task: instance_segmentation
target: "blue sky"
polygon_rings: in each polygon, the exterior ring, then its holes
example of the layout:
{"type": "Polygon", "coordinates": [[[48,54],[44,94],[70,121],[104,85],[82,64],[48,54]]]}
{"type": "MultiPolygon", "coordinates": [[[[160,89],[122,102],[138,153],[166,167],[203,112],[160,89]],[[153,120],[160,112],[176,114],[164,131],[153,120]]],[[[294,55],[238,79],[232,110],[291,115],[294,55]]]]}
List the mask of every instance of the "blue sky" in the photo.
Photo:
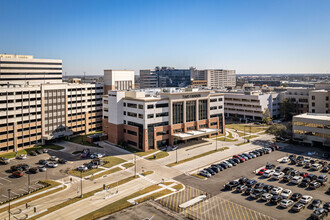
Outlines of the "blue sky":
{"type": "Polygon", "coordinates": [[[38,58],[58,58],[63,60],[63,71],[69,75],[78,74],[103,74],[103,69],[131,69],[136,70],[153,68],[157,66],[171,66],[179,68],[187,68],[194,66],[200,69],[207,68],[222,68],[235,69],[239,73],[330,73],[330,0],[198,0],[89,0],[58,0],[54,1],[36,0],[27,1],[19,0],[0,0],[0,53],[30,54],[38,58]]]}

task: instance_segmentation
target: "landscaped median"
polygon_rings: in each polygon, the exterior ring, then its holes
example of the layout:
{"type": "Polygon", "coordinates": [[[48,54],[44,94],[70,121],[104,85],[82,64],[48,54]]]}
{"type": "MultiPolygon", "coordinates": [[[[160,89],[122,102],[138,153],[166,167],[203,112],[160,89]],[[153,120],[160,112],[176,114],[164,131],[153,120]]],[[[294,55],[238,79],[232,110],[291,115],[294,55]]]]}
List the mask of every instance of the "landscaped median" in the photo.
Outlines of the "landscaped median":
{"type": "Polygon", "coordinates": [[[244,145],[250,143],[248,142],[243,142],[235,145],[238,146],[244,145]]]}
{"type": "Polygon", "coordinates": [[[103,172],[97,173],[99,174],[94,175],[88,179],[93,180],[94,180],[98,178],[103,177],[103,176],[111,174],[122,170],[120,167],[116,167],[114,168],[103,172]]]}
{"type": "Polygon", "coordinates": [[[101,171],[105,169],[99,168],[95,168],[97,169],[92,169],[85,171],[79,171],[75,169],[73,170],[69,170],[68,173],[69,174],[74,176],[81,177],[81,176],[84,177],[88,176],[101,171]]]}
{"type": "Polygon", "coordinates": [[[225,137],[220,137],[222,138],[217,138],[217,140],[221,141],[230,142],[234,142],[238,140],[236,139],[232,139],[225,137]]]}
{"type": "Polygon", "coordinates": [[[250,136],[245,136],[244,139],[249,140],[260,136],[256,135],[248,135],[250,136]]]}
{"type": "MultiPolygon", "coordinates": [[[[78,144],[94,147],[99,147],[98,145],[87,141],[87,136],[99,133],[102,133],[102,131],[97,131],[99,132],[96,132],[84,135],[80,135],[73,137],[69,137],[68,141],[78,144]]],[[[100,148],[102,148],[101,146],[100,148]]]]}
{"type": "Polygon", "coordinates": [[[65,148],[57,145],[51,144],[46,144],[48,145],[36,146],[31,148],[27,148],[22,150],[20,150],[16,152],[12,152],[4,154],[1,154],[0,157],[8,158],[8,159],[16,157],[18,155],[24,154],[27,155],[31,152],[40,149],[44,149],[61,150],[65,148]]]}
{"type": "MultiPolygon", "coordinates": [[[[27,203],[28,203],[33,201],[44,197],[62,190],[66,188],[66,187],[64,184],[63,187],[62,187],[51,190],[51,189],[60,185],[60,183],[50,180],[43,180],[45,181],[40,181],[40,183],[45,185],[45,187],[35,191],[29,194],[27,194],[21,197],[15,198],[17,199],[21,199],[22,201],[16,203],[12,202],[11,203],[11,208],[15,208],[27,203]],[[45,191],[48,190],[50,191],[42,193],[44,191],[45,191]],[[27,197],[30,197],[26,199],[23,199],[27,197]],[[35,194],[39,193],[38,194],[38,195],[35,194]]],[[[1,213],[8,210],[8,207],[5,207],[0,209],[0,213],[1,213]]],[[[9,202],[7,201],[2,204],[9,202]]]]}
{"type": "MultiPolygon", "coordinates": [[[[213,151],[209,151],[198,155],[196,155],[192,157],[187,158],[183,160],[179,160],[176,164],[176,162],[168,164],[167,165],[167,166],[172,167],[186,162],[197,159],[201,157],[202,157],[215,153],[220,151],[221,150],[215,151],[217,150],[211,150],[213,151]]],[[[229,149],[228,147],[224,147],[225,150],[229,149]]]]}
{"type": "Polygon", "coordinates": [[[105,163],[106,164],[102,165],[103,167],[110,168],[119,164],[126,162],[126,160],[116,157],[112,156],[105,156],[107,157],[103,157],[102,159],[105,163]]]}
{"type": "Polygon", "coordinates": [[[251,133],[254,133],[264,131],[266,130],[268,126],[267,125],[263,126],[254,125],[246,124],[226,124],[226,126],[224,127],[236,130],[243,131],[244,131],[245,129],[246,133],[251,131],[251,133]]]}
{"type": "MultiPolygon", "coordinates": [[[[98,189],[91,191],[87,193],[83,194],[83,198],[79,197],[75,197],[47,209],[47,211],[41,213],[28,219],[37,219],[48,214],[58,210],[65,207],[69,205],[77,202],[90,197],[94,195],[95,193],[100,192],[104,189],[102,188],[98,188],[98,189]]],[[[129,177],[119,181],[106,186],[107,187],[111,188],[124,184],[137,178],[139,178],[139,176],[133,177],[135,176],[130,176],[132,177],[129,177]]]]}
{"type": "Polygon", "coordinates": [[[146,157],[145,159],[151,160],[155,160],[163,158],[168,156],[169,155],[168,152],[162,151],[159,152],[153,155],[146,157]]]}

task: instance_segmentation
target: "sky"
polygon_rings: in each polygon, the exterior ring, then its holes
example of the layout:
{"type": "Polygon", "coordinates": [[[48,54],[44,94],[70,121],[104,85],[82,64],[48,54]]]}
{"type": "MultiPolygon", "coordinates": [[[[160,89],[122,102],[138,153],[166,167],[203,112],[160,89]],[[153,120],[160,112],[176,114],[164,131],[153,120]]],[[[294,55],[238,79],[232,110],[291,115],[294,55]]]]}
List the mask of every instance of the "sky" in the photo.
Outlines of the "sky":
{"type": "Polygon", "coordinates": [[[63,74],[72,75],[102,75],[104,69],[127,69],[132,70],[151,69],[157,66],[169,66],[177,68],[195,67],[199,69],[214,68],[234,69],[239,74],[287,73],[330,73],[330,0],[161,0],[58,0],[54,1],[36,0],[27,1],[19,0],[0,0],[0,53],[32,55],[36,58],[63,59],[63,74]]]}

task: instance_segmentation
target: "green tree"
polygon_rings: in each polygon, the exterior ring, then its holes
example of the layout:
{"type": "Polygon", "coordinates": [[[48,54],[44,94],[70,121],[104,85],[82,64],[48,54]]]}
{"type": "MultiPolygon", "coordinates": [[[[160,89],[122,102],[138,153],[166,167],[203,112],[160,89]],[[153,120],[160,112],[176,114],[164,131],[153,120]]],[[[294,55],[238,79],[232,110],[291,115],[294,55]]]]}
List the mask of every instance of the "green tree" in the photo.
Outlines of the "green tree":
{"type": "Polygon", "coordinates": [[[285,125],[279,124],[274,124],[270,126],[266,131],[267,134],[271,134],[275,136],[276,137],[284,137],[286,135],[286,131],[287,129],[285,125]]]}
{"type": "Polygon", "coordinates": [[[263,114],[262,121],[267,124],[272,120],[271,115],[270,117],[270,112],[268,108],[266,108],[264,113],[263,114]]]}
{"type": "Polygon", "coordinates": [[[283,103],[281,107],[281,113],[285,120],[287,120],[291,121],[292,119],[293,114],[295,109],[295,104],[291,101],[289,99],[285,99],[283,102],[283,103]]]}

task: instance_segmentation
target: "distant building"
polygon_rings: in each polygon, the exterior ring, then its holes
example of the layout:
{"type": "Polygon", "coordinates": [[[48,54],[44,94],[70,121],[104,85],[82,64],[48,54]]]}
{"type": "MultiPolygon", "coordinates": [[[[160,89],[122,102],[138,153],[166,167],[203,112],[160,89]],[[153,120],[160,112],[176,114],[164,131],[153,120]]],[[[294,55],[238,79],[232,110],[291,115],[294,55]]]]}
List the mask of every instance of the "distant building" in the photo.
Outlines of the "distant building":
{"type": "Polygon", "coordinates": [[[134,81],[135,83],[134,71],[130,70],[104,70],[104,95],[105,93],[106,95],[109,90],[125,90],[134,89],[135,86],[134,81]]]}
{"type": "Polygon", "coordinates": [[[20,55],[0,54],[0,84],[17,84],[34,85],[50,83],[62,83],[62,60],[56,59],[36,59],[31,55],[20,55]]]}
{"type": "Polygon", "coordinates": [[[304,113],[309,112],[309,92],[313,89],[311,88],[305,88],[297,87],[294,87],[290,88],[286,88],[286,90],[284,94],[284,99],[288,99],[290,102],[294,104],[294,110],[293,114],[295,115],[304,113]]]}
{"type": "Polygon", "coordinates": [[[293,140],[301,143],[308,144],[312,146],[319,146],[330,147],[330,114],[322,114],[307,113],[299,115],[293,117],[293,140]]]}
{"type": "Polygon", "coordinates": [[[188,140],[197,140],[218,133],[224,133],[223,105],[224,101],[223,94],[209,90],[166,88],[168,89],[157,89],[124,91],[108,91],[108,95],[103,97],[103,130],[108,136],[108,141],[117,144],[125,142],[131,147],[144,151],[152,150],[164,146],[177,144],[186,142],[188,140]]]}
{"type": "MultiPolygon", "coordinates": [[[[207,69],[205,70],[192,70],[193,74],[193,79],[199,81],[206,81],[206,86],[211,89],[215,89],[231,87],[235,87],[236,85],[236,71],[234,70],[214,69],[207,69]]],[[[192,83],[195,84],[197,83],[192,83]]]]}
{"type": "Polygon", "coordinates": [[[140,70],[140,88],[158,88],[159,86],[158,81],[158,77],[156,72],[154,71],[156,70],[152,70],[148,69],[150,70],[140,70]]]}

